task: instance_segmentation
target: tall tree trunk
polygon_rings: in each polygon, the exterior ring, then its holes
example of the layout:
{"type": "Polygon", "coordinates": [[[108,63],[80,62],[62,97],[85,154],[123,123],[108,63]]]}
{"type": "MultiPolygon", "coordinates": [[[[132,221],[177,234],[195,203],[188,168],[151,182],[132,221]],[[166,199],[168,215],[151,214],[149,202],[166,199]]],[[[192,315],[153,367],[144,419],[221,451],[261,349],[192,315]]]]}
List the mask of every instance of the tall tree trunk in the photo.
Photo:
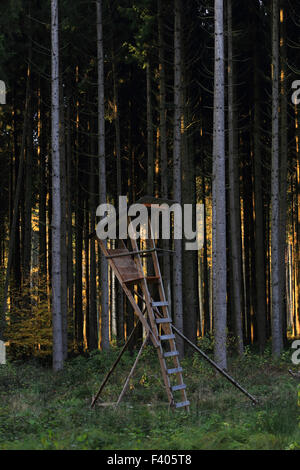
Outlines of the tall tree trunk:
{"type": "MultiPolygon", "coordinates": [[[[103,40],[102,11],[102,0],[97,0],[96,4],[97,20],[97,59],[98,81],[98,148],[99,170],[99,203],[102,204],[106,203],[106,177],[105,142],[105,112],[104,89],[104,63],[103,40]]],[[[101,254],[100,267],[101,297],[101,348],[105,350],[109,349],[109,323],[108,294],[108,267],[107,262],[103,254],[101,254]]]]}
{"type": "MultiPolygon", "coordinates": [[[[115,136],[115,145],[116,161],[117,179],[116,198],[118,199],[122,194],[122,176],[121,153],[121,147],[120,118],[118,93],[118,77],[116,63],[114,44],[112,39],[112,65],[113,81],[114,103],[114,114],[115,136]]],[[[124,303],[123,290],[119,282],[116,282],[116,294],[117,300],[116,305],[117,327],[117,341],[120,343],[124,338],[124,303]]]]}
{"type": "Polygon", "coordinates": [[[68,310],[69,318],[73,318],[73,309],[74,305],[73,295],[74,291],[73,280],[73,220],[72,197],[72,170],[73,166],[72,157],[71,131],[70,102],[70,97],[68,97],[67,104],[67,124],[66,153],[66,173],[67,195],[67,267],[68,271],[67,273],[68,295],[68,310]]]}
{"type": "Polygon", "coordinates": [[[39,194],[39,274],[40,288],[46,292],[47,261],[47,242],[46,219],[47,216],[46,211],[47,201],[46,203],[47,193],[47,184],[48,176],[46,170],[46,138],[47,128],[45,110],[43,102],[43,92],[40,88],[39,107],[40,120],[39,153],[39,176],[41,184],[39,194]]]}
{"type": "MultiPolygon", "coordinates": [[[[174,39],[174,115],[173,170],[173,199],[181,205],[181,144],[181,136],[182,102],[182,68],[181,45],[181,0],[175,0],[175,16],[174,39]]],[[[173,279],[173,286],[174,312],[175,326],[183,333],[183,315],[182,292],[182,239],[174,239],[174,248],[173,279]]],[[[182,339],[177,338],[177,345],[180,355],[184,356],[184,347],[182,339]]]]}
{"type": "Polygon", "coordinates": [[[266,341],[266,320],[267,316],[266,305],[266,258],[264,228],[263,193],[262,170],[261,135],[261,122],[259,68],[259,56],[258,45],[255,43],[254,60],[254,109],[253,132],[254,158],[254,193],[255,215],[255,263],[256,269],[255,273],[256,299],[255,307],[256,311],[257,327],[259,350],[261,354],[264,352],[266,341]]]}
{"type": "Polygon", "coordinates": [[[225,179],[225,127],[224,94],[225,81],[224,70],[224,47],[223,0],[215,0],[215,59],[214,82],[214,131],[213,154],[213,192],[214,196],[213,201],[213,231],[215,232],[213,238],[213,251],[214,289],[215,289],[213,306],[214,312],[215,356],[215,360],[223,369],[227,369],[226,338],[227,312],[226,298],[227,282],[226,243],[226,212],[225,179]]]}
{"type": "Polygon", "coordinates": [[[65,136],[65,116],[64,105],[63,88],[60,84],[61,97],[60,95],[60,167],[61,171],[60,175],[61,181],[60,183],[61,187],[61,305],[62,319],[63,351],[64,359],[67,359],[68,353],[68,304],[67,271],[68,270],[67,265],[68,260],[67,255],[67,226],[66,222],[67,208],[67,198],[66,175],[66,159],[65,136]]]}
{"type": "MultiPolygon", "coordinates": [[[[33,86],[32,81],[32,69],[31,65],[32,55],[32,36],[31,19],[29,19],[29,54],[28,75],[31,99],[30,97],[29,102],[28,115],[27,142],[26,153],[25,176],[24,188],[25,190],[24,213],[24,235],[23,268],[23,278],[28,287],[30,286],[31,265],[32,231],[32,219],[31,215],[32,209],[32,196],[33,182],[32,178],[33,164],[33,109],[32,90],[33,86]]],[[[31,3],[29,0],[29,17],[31,13],[31,3]]]]}
{"type": "Polygon", "coordinates": [[[154,189],[154,146],[153,133],[152,98],[152,89],[151,70],[151,66],[149,56],[146,67],[147,96],[147,194],[153,197],[154,189]]]}
{"type": "MultiPolygon", "coordinates": [[[[79,105],[79,100],[77,100],[76,107],[76,143],[75,145],[76,149],[75,153],[76,157],[75,166],[76,170],[75,189],[75,339],[77,348],[81,353],[83,350],[83,327],[84,323],[83,316],[83,286],[82,280],[83,262],[82,264],[83,238],[84,212],[82,187],[80,184],[80,178],[82,167],[82,162],[80,156],[80,145],[82,134],[80,134],[79,128],[81,121],[81,117],[79,105]]],[[[76,70],[76,84],[79,80],[79,69],[77,65],[76,70]]]]}
{"type": "MultiPolygon", "coordinates": [[[[164,33],[162,0],[158,0],[158,26],[159,48],[159,102],[160,124],[160,155],[161,177],[161,196],[167,199],[169,195],[168,184],[169,179],[168,176],[168,164],[167,141],[167,119],[166,96],[166,83],[165,60],[165,50],[164,33]]],[[[163,257],[163,277],[166,296],[169,304],[169,310],[172,311],[171,284],[171,275],[170,256],[168,252],[166,251],[163,257]]],[[[163,240],[163,247],[167,251],[169,248],[169,240],[163,240]]]]}
{"type": "Polygon", "coordinates": [[[280,239],[279,235],[280,223],[280,207],[279,196],[280,192],[279,157],[279,13],[278,0],[273,0],[272,25],[272,79],[273,83],[272,94],[272,158],[271,181],[271,273],[272,279],[271,283],[272,289],[272,341],[273,355],[278,356],[283,348],[282,336],[282,322],[280,304],[281,304],[280,293],[280,258],[279,254],[280,248],[280,239]]]}
{"type": "Polygon", "coordinates": [[[203,224],[203,237],[204,241],[203,252],[203,274],[202,278],[203,290],[202,288],[203,295],[203,307],[202,330],[202,334],[203,336],[211,332],[210,311],[209,285],[208,264],[208,258],[207,235],[207,231],[206,208],[206,185],[204,171],[204,163],[202,159],[202,204],[204,205],[203,224]]]}
{"type": "MultiPolygon", "coordinates": [[[[96,257],[95,240],[91,239],[90,244],[90,292],[89,290],[90,297],[89,302],[90,306],[89,311],[89,330],[88,345],[90,351],[94,350],[98,348],[98,331],[97,308],[97,291],[96,268],[96,257]]],[[[93,232],[95,226],[96,216],[96,181],[95,176],[96,170],[93,156],[90,159],[90,167],[89,190],[90,195],[89,204],[89,209],[91,213],[91,227],[90,231],[93,232]]],[[[92,155],[96,155],[95,139],[92,139],[91,152],[92,155]]]]}
{"type": "MultiPolygon", "coordinates": [[[[24,221],[24,243],[23,266],[23,277],[28,288],[30,284],[31,251],[32,233],[32,219],[31,215],[32,211],[33,181],[32,179],[33,163],[33,127],[32,123],[33,119],[33,113],[32,98],[29,101],[29,108],[28,112],[29,116],[28,122],[27,137],[26,160],[25,171],[25,184],[24,221]]],[[[30,83],[31,83],[31,70],[29,66],[28,70],[30,83]]]]}
{"type": "Polygon", "coordinates": [[[60,170],[60,131],[59,127],[60,121],[60,114],[59,110],[60,106],[59,73],[59,32],[58,9],[58,0],[51,0],[51,34],[52,52],[51,56],[52,60],[52,210],[53,208],[52,217],[52,313],[53,335],[53,370],[57,371],[63,368],[63,362],[64,360],[63,349],[62,318],[61,303],[61,203],[60,170]]]}
{"type": "Polygon", "coordinates": [[[239,157],[238,152],[237,113],[234,100],[234,72],[233,49],[232,12],[232,1],[228,0],[227,5],[228,37],[228,115],[229,137],[229,198],[230,220],[230,242],[232,285],[233,300],[232,298],[235,327],[235,333],[237,340],[238,353],[242,356],[244,347],[243,342],[242,315],[242,297],[241,292],[242,280],[241,257],[240,205],[239,182],[239,157]]]}
{"type": "MultiPolygon", "coordinates": [[[[197,279],[198,272],[197,271],[198,262],[197,264],[198,250],[190,250],[184,252],[183,263],[183,294],[184,316],[183,320],[184,324],[184,333],[195,345],[197,340],[197,321],[199,309],[198,284],[197,279]]],[[[192,204],[193,210],[193,225],[196,225],[195,221],[196,193],[196,189],[194,169],[194,150],[191,143],[187,141],[191,138],[186,131],[183,137],[182,166],[183,174],[182,200],[183,204],[192,204]]],[[[186,348],[186,352],[190,352],[190,348],[186,348]]]]}
{"type": "MultiPolygon", "coordinates": [[[[196,226],[195,214],[196,206],[196,191],[195,168],[195,153],[193,135],[189,130],[191,122],[191,109],[187,86],[190,78],[185,58],[187,54],[183,53],[182,64],[183,73],[182,74],[182,111],[183,115],[182,120],[182,204],[191,204],[193,209],[192,217],[193,227],[196,226]]],[[[198,284],[197,271],[198,264],[197,260],[198,254],[198,250],[185,250],[183,258],[183,313],[184,333],[195,345],[197,341],[197,321],[199,309],[198,284]]],[[[186,346],[186,352],[190,352],[190,348],[186,346]]],[[[181,50],[185,51],[184,46],[181,50]]],[[[187,242],[186,237],[183,241],[187,242]]]]}
{"type": "Polygon", "coordinates": [[[281,1],[280,21],[281,33],[280,31],[281,40],[280,38],[281,76],[280,111],[281,112],[280,131],[280,219],[279,242],[279,251],[280,249],[279,259],[280,271],[279,276],[280,287],[281,311],[280,315],[282,319],[283,335],[283,342],[286,342],[287,325],[286,321],[287,317],[286,278],[286,270],[284,270],[286,253],[286,230],[287,208],[287,181],[288,173],[287,169],[288,165],[288,131],[287,108],[287,69],[286,30],[285,10],[283,7],[285,2],[281,1]]]}

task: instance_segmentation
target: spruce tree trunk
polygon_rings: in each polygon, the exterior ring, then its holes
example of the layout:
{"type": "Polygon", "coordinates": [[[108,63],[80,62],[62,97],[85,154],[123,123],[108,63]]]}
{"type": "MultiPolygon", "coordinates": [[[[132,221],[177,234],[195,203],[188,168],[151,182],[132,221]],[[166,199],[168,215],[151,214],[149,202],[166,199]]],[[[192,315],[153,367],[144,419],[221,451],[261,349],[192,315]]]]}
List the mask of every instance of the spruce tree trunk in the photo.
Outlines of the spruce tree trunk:
{"type": "Polygon", "coordinates": [[[48,176],[46,172],[46,132],[47,128],[45,110],[43,103],[43,90],[40,89],[39,109],[40,115],[40,143],[39,166],[39,176],[41,183],[39,195],[39,277],[40,287],[45,293],[46,289],[47,263],[47,244],[46,221],[46,212],[47,182],[48,176]]]}
{"type": "MultiPolygon", "coordinates": [[[[115,136],[115,151],[116,155],[117,185],[116,197],[118,203],[118,199],[122,194],[122,176],[121,153],[121,146],[120,123],[118,91],[118,76],[117,72],[114,45],[112,40],[112,66],[113,80],[114,102],[114,114],[115,136]]],[[[117,299],[116,304],[117,328],[117,339],[119,343],[123,341],[124,337],[124,303],[123,290],[119,282],[116,282],[116,295],[117,299]]]]}
{"type": "MultiPolygon", "coordinates": [[[[194,228],[196,225],[195,215],[196,205],[196,192],[195,169],[195,155],[192,135],[189,131],[189,126],[191,122],[191,112],[187,90],[187,84],[190,80],[185,60],[183,60],[183,77],[182,108],[183,112],[182,137],[182,204],[192,204],[193,211],[192,218],[194,228]]],[[[196,345],[197,339],[197,312],[199,312],[199,300],[198,293],[197,270],[198,264],[197,260],[198,250],[184,250],[183,263],[183,313],[184,335],[196,345]]],[[[186,353],[191,352],[189,348],[185,345],[186,353]]],[[[184,244],[188,241],[185,237],[184,244]]]]}
{"type": "Polygon", "coordinates": [[[204,206],[204,213],[203,217],[204,219],[203,236],[204,240],[203,253],[203,274],[202,278],[203,288],[203,303],[202,334],[203,336],[211,332],[210,311],[210,307],[209,284],[208,261],[207,233],[206,206],[206,185],[204,171],[204,164],[202,160],[202,202],[204,206]]]}
{"type": "MultiPolygon", "coordinates": [[[[90,296],[89,302],[90,306],[89,311],[89,327],[88,346],[90,351],[94,350],[98,348],[98,331],[97,308],[97,292],[96,269],[96,257],[95,240],[91,238],[90,243],[90,288],[89,292],[90,296]]],[[[95,178],[96,170],[94,159],[92,156],[90,159],[90,166],[89,189],[90,196],[89,201],[89,208],[91,215],[91,223],[90,232],[93,232],[96,220],[96,182],[95,178]]],[[[96,155],[95,141],[93,138],[91,148],[91,154],[96,155]]]]}
{"type": "Polygon", "coordinates": [[[281,308],[280,315],[282,319],[283,337],[283,342],[286,343],[287,337],[287,309],[286,286],[286,271],[284,267],[286,266],[286,236],[287,204],[287,188],[288,166],[288,134],[287,103],[287,68],[286,29],[286,21],[285,16],[286,12],[283,7],[285,2],[281,1],[282,9],[280,26],[281,26],[280,38],[281,76],[280,111],[281,111],[280,130],[280,219],[279,242],[279,251],[280,249],[279,259],[280,273],[279,273],[281,308]]]}
{"type": "Polygon", "coordinates": [[[231,291],[233,295],[232,301],[233,307],[233,312],[238,353],[242,356],[244,347],[243,342],[242,313],[242,296],[241,292],[242,282],[241,256],[240,205],[239,176],[238,138],[236,109],[234,99],[234,72],[233,49],[232,12],[232,1],[228,0],[227,5],[228,37],[228,116],[229,138],[229,188],[230,230],[230,242],[232,287],[231,291]]]}
{"type": "MultiPolygon", "coordinates": [[[[160,155],[161,177],[161,193],[162,197],[167,199],[169,195],[168,182],[169,181],[168,174],[168,164],[167,141],[167,119],[166,96],[166,84],[165,61],[165,53],[164,32],[163,17],[162,0],[158,0],[158,27],[159,49],[159,103],[160,125],[160,155]]],[[[171,280],[170,254],[166,251],[163,257],[163,278],[165,291],[169,306],[169,311],[172,311],[171,280]]],[[[169,240],[163,240],[163,248],[167,251],[169,248],[169,240]]]]}
{"type": "Polygon", "coordinates": [[[261,139],[260,98],[258,74],[258,52],[256,48],[255,54],[254,69],[254,120],[253,124],[254,142],[254,192],[255,214],[255,261],[256,271],[255,275],[256,293],[256,302],[255,306],[256,310],[257,326],[259,349],[261,355],[264,351],[266,342],[266,319],[267,315],[266,306],[266,266],[265,259],[266,255],[265,248],[263,200],[262,166],[261,161],[262,157],[261,146],[261,139]]]}
{"type": "MultiPolygon", "coordinates": [[[[182,148],[181,135],[182,101],[182,68],[181,45],[181,0],[175,0],[175,17],[174,40],[174,107],[173,160],[173,197],[176,202],[181,204],[181,152],[182,148]]],[[[183,333],[183,314],[182,291],[182,239],[174,239],[174,246],[173,275],[173,294],[174,304],[173,306],[175,325],[183,333]]],[[[177,338],[177,348],[182,357],[184,354],[184,345],[182,339],[177,338]]]]}
{"type": "MultiPolygon", "coordinates": [[[[96,4],[97,22],[97,59],[98,81],[98,151],[99,173],[99,203],[102,204],[106,203],[106,168],[105,145],[105,112],[104,89],[104,63],[103,40],[102,11],[102,0],[97,0],[96,4]]],[[[103,254],[101,254],[100,265],[101,300],[101,348],[105,350],[109,349],[109,312],[108,303],[109,299],[108,290],[108,267],[107,262],[103,254]]]]}
{"type": "Polygon", "coordinates": [[[66,173],[67,195],[67,262],[67,266],[68,270],[67,274],[68,296],[68,310],[69,318],[73,318],[74,303],[73,296],[74,291],[73,268],[73,215],[72,192],[72,170],[73,166],[72,157],[71,130],[70,103],[70,97],[68,97],[67,106],[67,129],[66,152],[66,173]]]}
{"type": "Polygon", "coordinates": [[[224,96],[225,81],[224,72],[224,49],[223,0],[215,0],[215,58],[214,81],[214,131],[213,154],[213,258],[214,283],[213,281],[214,294],[213,311],[214,309],[215,360],[222,369],[227,369],[226,337],[227,315],[226,293],[227,295],[227,273],[226,250],[226,209],[225,178],[225,119],[224,96]]]}
{"type": "Polygon", "coordinates": [[[272,158],[271,181],[271,267],[272,323],[272,341],[273,355],[278,356],[283,348],[282,334],[282,328],[280,288],[280,239],[279,235],[280,225],[280,203],[279,199],[280,189],[279,158],[279,11],[278,0],[273,0],[272,25],[272,79],[273,83],[272,94],[272,158]]]}
{"type": "Polygon", "coordinates": [[[151,69],[150,60],[148,57],[148,61],[146,67],[147,96],[147,193],[149,196],[153,196],[154,188],[154,152],[153,129],[153,121],[152,123],[153,118],[152,113],[153,115],[152,106],[152,90],[151,69]]]}
{"type": "MultiPolygon", "coordinates": [[[[30,286],[31,257],[32,239],[32,219],[31,215],[32,211],[32,197],[33,183],[32,179],[33,163],[33,128],[32,124],[33,118],[32,98],[29,101],[29,108],[28,112],[29,116],[28,122],[27,137],[26,160],[25,171],[25,178],[24,187],[25,191],[24,214],[24,243],[23,266],[23,278],[27,286],[30,286]]],[[[31,74],[30,67],[28,71],[30,78],[31,74]]]]}
{"type": "Polygon", "coordinates": [[[60,133],[59,129],[60,117],[59,107],[60,109],[59,72],[59,31],[58,8],[58,0],[51,0],[51,32],[52,52],[51,56],[52,60],[52,212],[52,309],[53,339],[53,370],[57,371],[63,368],[64,355],[63,346],[62,322],[61,299],[61,194],[60,179],[61,175],[60,166],[60,133]]]}
{"type": "Polygon", "coordinates": [[[60,152],[60,168],[61,172],[60,176],[61,180],[60,182],[61,188],[61,302],[63,338],[63,349],[64,359],[67,359],[68,353],[68,309],[67,268],[67,261],[68,263],[67,254],[67,226],[66,222],[67,206],[66,168],[66,159],[65,136],[65,114],[64,107],[63,88],[60,84],[60,152]]]}
{"type": "MultiPolygon", "coordinates": [[[[33,111],[32,96],[29,98],[28,113],[27,142],[26,153],[25,176],[24,188],[25,192],[24,213],[24,241],[23,264],[23,278],[28,287],[30,286],[31,263],[32,233],[32,219],[31,215],[32,209],[32,198],[33,182],[32,178],[33,164],[33,111]]],[[[31,19],[29,22],[29,56],[28,75],[30,94],[31,96],[33,91],[32,80],[32,69],[31,65],[32,55],[32,36],[31,19]]],[[[30,14],[30,1],[29,3],[29,16],[30,14]]]]}

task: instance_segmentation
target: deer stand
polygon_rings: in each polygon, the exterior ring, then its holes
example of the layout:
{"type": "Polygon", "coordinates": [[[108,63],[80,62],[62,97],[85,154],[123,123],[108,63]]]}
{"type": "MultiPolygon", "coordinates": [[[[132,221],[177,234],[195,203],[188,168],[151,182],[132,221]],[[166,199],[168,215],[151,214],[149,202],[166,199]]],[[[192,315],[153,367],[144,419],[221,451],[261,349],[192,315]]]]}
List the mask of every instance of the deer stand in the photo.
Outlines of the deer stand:
{"type": "MultiPolygon", "coordinates": [[[[130,238],[131,249],[130,251],[121,239],[121,247],[114,249],[108,249],[106,245],[102,240],[98,240],[102,251],[115,275],[120,283],[136,315],[144,327],[146,338],[129,375],[117,403],[119,404],[124,394],[146,343],[148,338],[156,349],[169,405],[172,408],[184,408],[188,411],[190,403],[187,399],[186,392],[186,386],[183,380],[182,369],[180,365],[179,354],[176,348],[175,335],[172,330],[172,321],[165,294],[158,259],[158,253],[153,236],[150,220],[148,220],[148,237],[146,241],[148,249],[139,250],[136,239],[130,238]],[[143,256],[148,256],[152,262],[153,272],[152,276],[146,274],[142,261],[143,256]],[[150,284],[158,297],[154,299],[150,293],[150,284]],[[142,312],[137,299],[141,300],[146,305],[142,312]],[[178,393],[180,398],[175,397],[178,393]]],[[[129,338],[119,356],[101,386],[99,391],[92,401],[93,408],[109,377],[117,365],[129,342],[129,338]]],[[[127,222],[130,223],[130,217],[127,222]]]]}
{"type": "MultiPolygon", "coordinates": [[[[111,268],[117,278],[133,309],[135,314],[144,327],[145,335],[144,341],[116,404],[117,406],[123,397],[148,339],[150,339],[157,353],[169,405],[171,409],[182,408],[189,412],[190,403],[187,398],[186,389],[182,374],[183,370],[180,364],[179,354],[176,347],[174,331],[228,380],[256,404],[257,400],[251,395],[178,330],[173,326],[168,304],[165,294],[158,258],[158,251],[164,251],[156,247],[151,224],[148,217],[148,229],[146,242],[147,250],[139,249],[135,239],[130,238],[131,250],[126,245],[122,239],[120,248],[108,249],[105,242],[98,238],[101,249],[111,268]],[[153,272],[149,276],[149,270],[145,271],[142,261],[143,256],[149,257],[152,265],[153,272]],[[141,311],[137,298],[145,305],[141,311]],[[153,298],[155,292],[155,301],[153,298]]],[[[127,340],[115,362],[104,379],[98,392],[92,400],[91,407],[93,407],[100,396],[109,378],[117,366],[136,330],[138,322],[127,340]]],[[[152,205],[139,200],[147,206],[152,205]]],[[[126,222],[130,224],[130,217],[126,222]]]]}

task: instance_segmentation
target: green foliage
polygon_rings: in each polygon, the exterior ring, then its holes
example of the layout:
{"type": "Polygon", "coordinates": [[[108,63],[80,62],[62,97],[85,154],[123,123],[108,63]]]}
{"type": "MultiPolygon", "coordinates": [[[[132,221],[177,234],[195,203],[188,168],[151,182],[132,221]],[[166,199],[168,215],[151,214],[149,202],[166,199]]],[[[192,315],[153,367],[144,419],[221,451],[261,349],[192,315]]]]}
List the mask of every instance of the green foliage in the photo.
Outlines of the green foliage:
{"type": "Polygon", "coordinates": [[[10,312],[9,316],[10,320],[6,330],[6,336],[10,344],[9,353],[11,358],[40,357],[50,356],[52,351],[52,327],[51,314],[46,293],[45,292],[45,287],[39,289],[34,292],[31,286],[24,285],[21,292],[17,290],[12,290],[11,295],[11,299],[10,312]]]}
{"type": "Polygon", "coordinates": [[[297,385],[294,379],[288,375],[289,361],[284,358],[276,362],[247,353],[245,359],[233,359],[230,364],[230,372],[252,393],[260,399],[260,405],[254,406],[196,355],[186,358],[184,362],[189,398],[192,404],[189,416],[183,411],[170,412],[167,405],[158,363],[152,348],[148,347],[145,351],[122,403],[117,409],[106,405],[116,400],[134,359],[128,352],[119,364],[118,372],[113,375],[98,404],[93,411],[90,407],[91,399],[97,390],[104,376],[119,352],[117,348],[109,352],[95,352],[88,357],[78,357],[68,361],[64,370],[56,374],[35,362],[14,362],[0,368],[0,449],[45,449],[49,450],[64,449],[165,449],[169,450],[216,449],[277,449],[300,450],[299,407],[297,401],[297,385]]]}

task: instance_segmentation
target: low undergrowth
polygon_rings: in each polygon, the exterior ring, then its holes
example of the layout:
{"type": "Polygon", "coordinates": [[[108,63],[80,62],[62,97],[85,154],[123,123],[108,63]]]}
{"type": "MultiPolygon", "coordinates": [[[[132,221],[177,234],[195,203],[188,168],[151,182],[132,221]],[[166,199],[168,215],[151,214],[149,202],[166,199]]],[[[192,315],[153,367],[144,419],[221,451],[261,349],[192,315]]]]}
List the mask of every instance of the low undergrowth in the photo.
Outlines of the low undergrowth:
{"type": "Polygon", "coordinates": [[[289,352],[284,353],[280,360],[273,362],[268,352],[263,358],[247,350],[244,359],[231,358],[228,371],[252,394],[259,399],[259,405],[254,406],[250,401],[208,365],[197,355],[188,356],[183,362],[188,394],[191,405],[190,413],[180,410],[173,412],[168,408],[158,363],[153,350],[149,347],[143,354],[125,397],[117,409],[109,404],[115,402],[135,358],[126,353],[103,393],[95,409],[90,408],[91,398],[96,392],[105,374],[118,354],[117,348],[108,353],[97,352],[87,357],[80,356],[68,361],[63,372],[54,374],[49,367],[36,362],[12,362],[0,367],[0,450],[15,449],[158,449],[176,450],[209,449],[300,449],[299,406],[297,396],[297,382],[287,373],[291,365],[289,352]]]}

